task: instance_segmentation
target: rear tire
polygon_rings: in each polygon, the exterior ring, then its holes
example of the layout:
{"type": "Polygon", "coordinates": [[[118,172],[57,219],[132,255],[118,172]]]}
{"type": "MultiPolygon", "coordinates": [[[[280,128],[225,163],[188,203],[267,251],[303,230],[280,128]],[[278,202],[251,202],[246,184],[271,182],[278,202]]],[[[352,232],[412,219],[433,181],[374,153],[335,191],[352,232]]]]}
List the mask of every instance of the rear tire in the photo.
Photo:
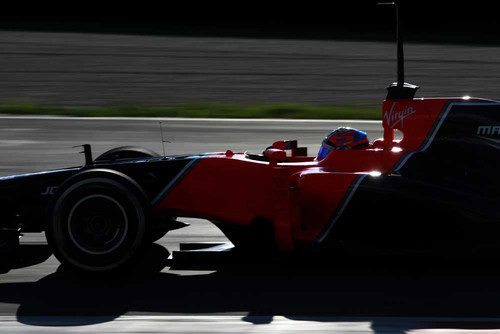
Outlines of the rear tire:
{"type": "Polygon", "coordinates": [[[145,243],[148,211],[147,202],[135,185],[116,174],[101,172],[102,175],[90,173],[87,178],[84,171],[81,176],[69,181],[62,188],[59,196],[54,204],[53,209],[46,232],[47,239],[55,255],[62,264],[76,269],[91,272],[112,272],[126,267],[136,259],[145,243]]]}

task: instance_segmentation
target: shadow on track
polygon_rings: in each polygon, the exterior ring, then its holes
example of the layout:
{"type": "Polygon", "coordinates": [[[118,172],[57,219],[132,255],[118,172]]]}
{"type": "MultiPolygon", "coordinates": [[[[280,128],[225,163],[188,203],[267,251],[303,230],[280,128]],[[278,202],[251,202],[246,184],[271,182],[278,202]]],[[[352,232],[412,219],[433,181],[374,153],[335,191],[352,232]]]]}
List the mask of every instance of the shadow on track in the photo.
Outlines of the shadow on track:
{"type": "Polygon", "coordinates": [[[0,259],[0,273],[6,273],[11,270],[31,266],[42,263],[48,259],[52,254],[47,245],[41,244],[25,244],[18,248],[17,252],[13,253],[2,254],[2,256],[0,259]]]}
{"type": "Polygon", "coordinates": [[[70,326],[94,324],[110,321],[128,312],[139,312],[143,314],[216,314],[248,314],[241,319],[256,324],[272,323],[274,315],[281,315],[293,320],[326,321],[365,321],[370,321],[372,330],[379,332],[387,329],[388,320],[379,317],[454,317],[455,321],[418,323],[392,321],[392,329],[398,332],[421,328],[454,328],[483,329],[500,328],[500,321],[470,321],[464,318],[496,318],[500,310],[500,271],[493,266],[470,261],[430,261],[425,258],[346,258],[332,257],[324,258],[322,268],[298,258],[295,262],[270,263],[266,264],[246,263],[219,268],[216,272],[205,274],[182,275],[160,272],[167,264],[169,251],[154,243],[143,261],[129,276],[118,279],[98,279],[85,278],[62,268],[35,283],[0,283],[0,302],[18,304],[17,320],[26,324],[40,326],[70,326]],[[63,322],[61,316],[67,316],[63,322]]]}

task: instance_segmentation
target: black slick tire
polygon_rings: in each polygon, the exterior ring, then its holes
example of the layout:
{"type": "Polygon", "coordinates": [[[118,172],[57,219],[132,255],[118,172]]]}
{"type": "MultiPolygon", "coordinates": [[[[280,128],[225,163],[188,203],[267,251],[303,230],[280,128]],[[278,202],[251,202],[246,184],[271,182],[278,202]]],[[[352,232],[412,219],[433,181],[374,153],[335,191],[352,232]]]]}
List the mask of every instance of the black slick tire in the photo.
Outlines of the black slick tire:
{"type": "Polygon", "coordinates": [[[46,232],[48,242],[58,260],[64,265],[80,271],[99,273],[110,273],[124,269],[136,260],[148,238],[147,223],[149,210],[148,201],[138,185],[119,172],[109,170],[89,170],[76,175],[63,184],[53,205],[46,232]]]}

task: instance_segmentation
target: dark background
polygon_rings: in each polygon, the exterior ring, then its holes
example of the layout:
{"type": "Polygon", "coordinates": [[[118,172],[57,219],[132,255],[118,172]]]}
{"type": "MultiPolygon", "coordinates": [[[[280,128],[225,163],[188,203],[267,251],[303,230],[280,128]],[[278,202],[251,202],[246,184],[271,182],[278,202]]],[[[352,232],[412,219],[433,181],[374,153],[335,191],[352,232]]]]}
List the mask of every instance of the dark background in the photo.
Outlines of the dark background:
{"type": "MultiPolygon", "coordinates": [[[[195,36],[226,36],[276,38],[385,40],[394,39],[394,10],[387,6],[378,6],[376,1],[329,1],[317,2],[313,1],[287,2],[208,2],[201,4],[194,2],[150,2],[118,3],[108,2],[99,4],[90,2],[81,3],[75,2],[51,7],[47,4],[27,5],[22,6],[12,3],[5,7],[0,17],[0,29],[15,30],[64,31],[119,33],[128,34],[149,34],[195,36]]],[[[405,40],[418,42],[472,44],[496,44],[500,42],[499,31],[500,23],[494,2],[482,1],[466,2],[420,1],[400,1],[405,40]]]]}

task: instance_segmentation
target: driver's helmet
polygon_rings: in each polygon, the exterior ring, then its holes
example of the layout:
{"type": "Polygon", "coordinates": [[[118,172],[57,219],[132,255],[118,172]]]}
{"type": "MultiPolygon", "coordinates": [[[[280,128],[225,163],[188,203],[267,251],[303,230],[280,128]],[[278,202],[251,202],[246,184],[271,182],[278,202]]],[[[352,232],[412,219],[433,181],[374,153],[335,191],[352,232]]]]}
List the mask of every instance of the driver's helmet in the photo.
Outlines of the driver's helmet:
{"type": "Polygon", "coordinates": [[[332,150],[351,149],[362,149],[368,147],[369,143],[366,132],[361,131],[356,129],[345,127],[341,127],[330,133],[323,141],[322,145],[318,153],[318,158],[325,158],[332,150]]]}

